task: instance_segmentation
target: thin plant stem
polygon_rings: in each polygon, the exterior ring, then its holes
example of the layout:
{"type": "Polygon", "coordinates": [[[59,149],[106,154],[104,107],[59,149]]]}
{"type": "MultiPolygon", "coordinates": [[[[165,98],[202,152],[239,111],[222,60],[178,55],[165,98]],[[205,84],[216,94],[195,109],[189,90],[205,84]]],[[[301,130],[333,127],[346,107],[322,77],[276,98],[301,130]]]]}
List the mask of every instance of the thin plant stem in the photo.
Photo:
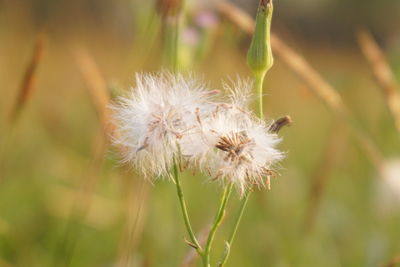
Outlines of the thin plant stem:
{"type": "MultiPolygon", "coordinates": [[[[202,256],[196,251],[192,250],[190,250],[186,255],[184,259],[180,265],[180,267],[188,267],[192,266],[194,262],[198,257],[198,256],[202,256]]],[[[210,222],[200,231],[199,231],[197,235],[199,243],[202,245],[206,243],[209,231],[210,231],[212,222],[210,222]]]]}
{"type": "Polygon", "coordinates": [[[400,131],[400,94],[397,89],[400,87],[396,80],[395,76],[386,57],[384,53],[375,40],[373,36],[367,29],[362,29],[357,32],[357,38],[360,45],[362,51],[364,55],[368,61],[372,69],[374,75],[384,94],[385,100],[391,114],[394,120],[395,126],[399,133],[400,131]]]}
{"type": "MultiPolygon", "coordinates": [[[[225,244],[225,250],[218,265],[219,266],[223,266],[226,262],[230,254],[230,249],[237,231],[241,221],[245,209],[247,205],[248,200],[252,192],[248,191],[245,195],[241,201],[241,206],[240,204],[239,212],[235,220],[234,226],[228,239],[225,244]]],[[[265,75],[265,72],[261,73],[256,73],[254,76],[254,89],[257,93],[258,98],[257,103],[256,112],[261,120],[263,117],[263,83],[265,75]]]]}
{"type": "Polygon", "coordinates": [[[174,157],[173,172],[173,177],[176,185],[177,193],[184,220],[185,225],[188,233],[190,237],[190,241],[192,242],[191,246],[193,246],[197,250],[200,255],[202,251],[202,250],[200,245],[193,231],[190,221],[184,196],[180,182],[178,169],[175,158],[174,157]]]}
{"type": "MultiPolygon", "coordinates": [[[[178,72],[180,67],[179,46],[180,29],[181,25],[182,16],[180,12],[171,17],[167,18],[165,16],[166,22],[166,38],[164,46],[164,55],[167,61],[168,65],[174,73],[178,72]]],[[[196,249],[197,253],[202,256],[203,254],[202,248],[195,235],[192,227],[190,221],[185,200],[183,191],[180,183],[178,167],[175,156],[173,159],[173,173],[172,173],[176,187],[179,201],[185,225],[190,238],[190,242],[187,242],[189,245],[196,249]]]]}
{"type": "MultiPolygon", "coordinates": [[[[235,220],[234,226],[230,235],[228,239],[225,244],[225,250],[223,255],[217,266],[223,266],[226,262],[228,258],[230,253],[230,249],[235,236],[241,221],[245,209],[247,205],[248,200],[251,194],[249,190],[241,201],[239,212],[235,220]]],[[[266,68],[265,70],[254,72],[254,87],[253,89],[256,93],[258,97],[257,102],[256,108],[256,112],[261,120],[263,117],[263,84],[265,76],[269,68],[266,68]]],[[[268,44],[269,42],[269,35],[268,38],[268,44]]]]}
{"type": "Polygon", "coordinates": [[[170,20],[166,28],[167,34],[166,39],[166,54],[168,63],[171,68],[174,72],[178,71],[179,66],[178,61],[179,63],[178,44],[180,23],[179,22],[180,20],[179,15],[169,19],[170,20]]]}
{"type": "Polygon", "coordinates": [[[235,224],[225,245],[225,251],[219,263],[218,262],[218,266],[223,266],[226,262],[228,258],[230,253],[230,249],[233,242],[238,229],[240,223],[244,213],[244,211],[247,205],[248,200],[250,196],[250,192],[247,192],[242,201],[241,204],[239,211],[235,220],[235,224]]]}
{"type": "Polygon", "coordinates": [[[74,48],[74,54],[77,65],[80,71],[86,85],[88,91],[98,114],[100,122],[104,132],[104,134],[107,138],[113,134],[114,126],[110,122],[110,110],[108,107],[110,103],[110,97],[108,89],[106,80],[103,76],[99,67],[96,63],[93,57],[90,53],[86,48],[82,46],[76,45],[74,48]]]}
{"type": "Polygon", "coordinates": [[[227,204],[230,195],[233,187],[233,183],[229,183],[229,184],[225,186],[223,193],[221,197],[220,204],[213,224],[208,236],[206,245],[204,251],[203,258],[203,262],[205,267],[209,267],[210,265],[210,253],[213,241],[217,230],[221,223],[225,213],[225,208],[227,204]]]}
{"type": "Polygon", "coordinates": [[[259,73],[254,76],[255,80],[254,81],[254,88],[257,93],[258,98],[257,103],[257,113],[260,118],[264,117],[263,116],[263,82],[265,75],[265,73],[259,73]]]}
{"type": "Polygon", "coordinates": [[[11,124],[15,123],[21,111],[26,105],[28,101],[31,97],[35,88],[37,77],[38,68],[43,59],[43,55],[45,51],[46,39],[46,34],[42,33],[38,35],[32,56],[32,57],[25,71],[15,104],[13,105],[9,119],[11,124]]]}

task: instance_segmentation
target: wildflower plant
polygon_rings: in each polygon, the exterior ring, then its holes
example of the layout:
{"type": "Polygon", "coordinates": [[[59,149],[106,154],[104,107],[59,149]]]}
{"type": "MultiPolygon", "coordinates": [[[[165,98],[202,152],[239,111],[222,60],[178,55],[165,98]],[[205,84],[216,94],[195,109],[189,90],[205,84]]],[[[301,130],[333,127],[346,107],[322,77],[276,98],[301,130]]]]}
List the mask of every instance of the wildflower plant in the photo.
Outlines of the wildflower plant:
{"type": "MultiPolygon", "coordinates": [[[[262,85],[264,76],[272,64],[272,56],[269,41],[269,33],[272,10],[272,2],[262,0],[258,11],[256,32],[248,54],[248,63],[254,74],[254,80],[239,80],[231,85],[224,83],[225,94],[221,97],[218,90],[211,90],[191,75],[185,76],[176,72],[179,61],[177,57],[172,63],[175,73],[164,71],[152,74],[136,74],[136,86],[125,96],[120,98],[112,107],[116,129],[114,143],[121,148],[124,162],[130,162],[145,178],[167,177],[175,183],[178,197],[187,231],[191,240],[185,241],[195,249],[206,267],[211,266],[210,257],[215,234],[223,219],[227,203],[233,189],[235,187],[242,202],[231,233],[225,243],[225,251],[220,260],[218,266],[223,266],[228,258],[231,246],[251,191],[255,188],[270,188],[270,177],[274,175],[274,166],[283,158],[283,154],[276,147],[280,140],[276,133],[282,125],[288,124],[289,120],[281,119],[274,123],[267,123],[262,117],[262,85]],[[205,244],[200,244],[192,228],[178,172],[185,168],[201,171],[208,180],[219,182],[223,188],[220,203],[205,244]],[[258,93],[258,116],[250,109],[254,91],[258,93]]],[[[178,55],[176,50],[173,54],[178,55]]]]}
{"type": "MultiPolygon", "coordinates": [[[[275,133],[270,132],[270,125],[254,115],[248,106],[252,97],[249,89],[253,86],[251,81],[240,81],[230,87],[225,86],[228,92],[227,101],[222,102],[215,97],[218,91],[206,89],[204,85],[193,77],[169,73],[165,71],[153,74],[136,74],[136,87],[131,90],[127,96],[120,98],[116,104],[112,106],[114,121],[117,126],[114,144],[122,148],[124,162],[129,162],[147,178],[158,177],[170,177],[178,186],[178,195],[182,195],[178,175],[178,165],[200,170],[212,180],[220,181],[224,188],[224,206],[234,185],[242,198],[253,187],[270,187],[269,177],[274,173],[273,165],[283,158],[283,154],[275,148],[280,140],[275,133]]],[[[190,244],[202,252],[200,245],[193,235],[190,244]]],[[[185,209],[187,204],[182,204],[185,209]]],[[[190,224],[188,219],[188,228],[190,224]]]]}

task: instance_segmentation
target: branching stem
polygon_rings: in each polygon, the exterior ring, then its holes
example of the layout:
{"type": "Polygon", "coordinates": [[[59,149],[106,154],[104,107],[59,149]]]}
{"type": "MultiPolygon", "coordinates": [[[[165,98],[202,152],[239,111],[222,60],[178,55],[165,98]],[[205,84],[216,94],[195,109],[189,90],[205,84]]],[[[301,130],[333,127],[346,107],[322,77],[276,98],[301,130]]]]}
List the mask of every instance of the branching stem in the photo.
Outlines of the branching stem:
{"type": "Polygon", "coordinates": [[[203,256],[203,263],[205,267],[209,267],[210,265],[210,253],[215,234],[218,228],[222,222],[225,212],[225,208],[227,204],[230,195],[233,187],[233,183],[230,183],[225,186],[223,193],[221,197],[220,204],[211,229],[209,233],[206,245],[203,256]]]}
{"type": "Polygon", "coordinates": [[[226,262],[228,258],[230,253],[230,249],[238,229],[240,223],[244,213],[244,211],[247,205],[248,200],[250,196],[250,192],[247,192],[243,199],[242,200],[239,212],[236,217],[234,226],[227,241],[226,242],[225,246],[225,251],[219,263],[218,264],[219,267],[222,267],[226,262]]]}
{"type": "Polygon", "coordinates": [[[178,168],[174,157],[173,173],[173,177],[176,185],[177,193],[184,220],[185,225],[188,233],[190,237],[190,240],[196,248],[196,249],[201,256],[202,253],[202,249],[192,229],[192,228],[189,217],[185,200],[184,195],[180,182],[178,168]]]}

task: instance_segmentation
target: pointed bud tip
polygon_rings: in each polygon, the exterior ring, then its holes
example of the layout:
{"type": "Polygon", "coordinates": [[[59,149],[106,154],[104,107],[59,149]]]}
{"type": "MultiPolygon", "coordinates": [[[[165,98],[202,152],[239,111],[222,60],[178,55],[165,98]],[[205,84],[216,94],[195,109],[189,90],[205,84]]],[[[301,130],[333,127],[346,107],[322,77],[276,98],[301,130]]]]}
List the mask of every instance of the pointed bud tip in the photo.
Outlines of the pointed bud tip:
{"type": "Polygon", "coordinates": [[[260,0],[260,4],[259,5],[260,7],[269,8],[271,7],[273,3],[272,4],[272,0],[260,0]]]}
{"type": "Polygon", "coordinates": [[[255,29],[254,33],[247,56],[247,62],[249,66],[254,73],[258,75],[263,75],[272,67],[273,63],[273,58],[270,41],[270,32],[273,9],[272,6],[272,0],[260,0],[259,8],[258,8],[257,12],[255,29]]]}

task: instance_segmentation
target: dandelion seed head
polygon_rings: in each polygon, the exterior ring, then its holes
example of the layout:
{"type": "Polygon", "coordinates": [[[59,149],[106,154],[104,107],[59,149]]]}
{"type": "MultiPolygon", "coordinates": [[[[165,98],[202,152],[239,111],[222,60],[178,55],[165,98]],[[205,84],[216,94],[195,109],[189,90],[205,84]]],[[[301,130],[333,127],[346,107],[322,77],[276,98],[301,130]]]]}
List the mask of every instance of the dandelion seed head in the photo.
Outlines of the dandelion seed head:
{"type": "Polygon", "coordinates": [[[238,77],[237,76],[236,80],[230,80],[229,82],[225,82],[223,83],[223,87],[227,93],[227,99],[228,97],[227,102],[239,109],[248,110],[251,102],[254,101],[254,96],[252,92],[253,87],[253,83],[251,80],[247,79],[242,79],[238,77]]]}
{"type": "Polygon", "coordinates": [[[175,158],[186,161],[184,165],[202,169],[214,179],[225,183],[230,182],[235,184],[242,196],[246,190],[254,186],[269,188],[269,177],[274,173],[273,168],[275,164],[283,158],[283,154],[275,147],[280,141],[277,135],[268,131],[269,127],[263,120],[256,118],[248,108],[252,96],[250,92],[252,84],[248,81],[239,80],[233,85],[224,84],[224,88],[229,94],[226,102],[212,102],[211,97],[217,92],[208,90],[193,77],[185,77],[181,75],[174,75],[163,72],[156,74],[140,74],[136,76],[136,85],[127,96],[119,99],[118,103],[112,106],[117,132],[114,143],[123,149],[123,162],[130,162],[147,177],[167,176],[175,158]]]}
{"type": "Polygon", "coordinates": [[[136,74],[136,87],[132,88],[127,96],[121,97],[117,103],[111,107],[114,115],[114,120],[117,126],[117,136],[114,140],[114,144],[123,148],[123,162],[130,162],[147,177],[156,177],[168,175],[174,157],[178,152],[178,145],[184,137],[191,134],[196,124],[196,111],[205,110],[210,106],[209,101],[211,94],[199,81],[190,76],[174,75],[164,72],[154,74],[136,74]]]}
{"type": "Polygon", "coordinates": [[[276,134],[268,133],[269,126],[261,120],[254,117],[251,113],[238,109],[234,106],[226,106],[216,105],[215,110],[212,116],[207,117],[205,122],[201,125],[201,133],[198,137],[200,145],[193,147],[193,154],[197,156],[198,162],[202,169],[210,173],[212,178],[224,182],[230,182],[234,183],[241,194],[251,187],[256,186],[260,187],[269,186],[269,177],[274,173],[273,168],[274,164],[283,158],[283,153],[276,149],[276,146],[280,141],[276,134]]]}

